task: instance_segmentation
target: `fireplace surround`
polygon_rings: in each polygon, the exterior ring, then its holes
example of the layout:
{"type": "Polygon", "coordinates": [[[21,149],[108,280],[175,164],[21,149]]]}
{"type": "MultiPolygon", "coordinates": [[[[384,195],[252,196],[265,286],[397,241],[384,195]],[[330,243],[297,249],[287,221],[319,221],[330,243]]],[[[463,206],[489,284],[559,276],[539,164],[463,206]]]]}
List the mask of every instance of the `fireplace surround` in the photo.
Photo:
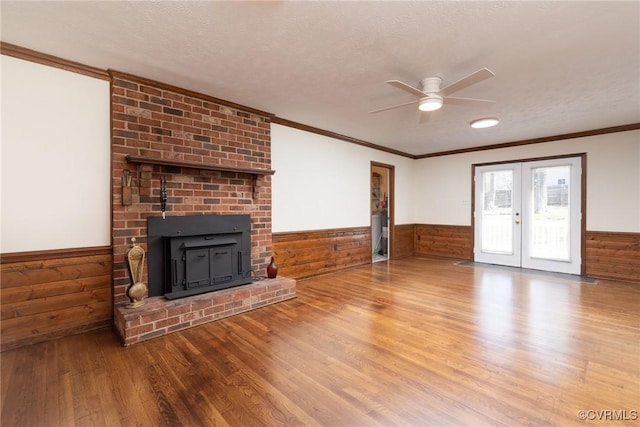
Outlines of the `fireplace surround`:
{"type": "Polygon", "coordinates": [[[295,297],[295,280],[283,278],[259,280],[239,286],[243,279],[264,275],[272,253],[271,213],[271,151],[270,128],[271,114],[145,78],[111,70],[112,166],[113,298],[115,326],[126,345],[295,297]],[[246,215],[249,219],[249,242],[227,231],[214,235],[196,230],[187,232],[188,236],[164,236],[165,241],[174,240],[174,250],[182,250],[200,266],[190,275],[176,279],[175,283],[190,282],[186,289],[168,292],[182,298],[169,299],[165,296],[164,279],[157,281],[155,274],[166,275],[165,266],[156,267],[154,259],[175,259],[179,265],[183,257],[171,254],[171,243],[163,242],[163,232],[156,237],[147,228],[162,213],[161,194],[166,191],[166,222],[177,217],[246,215]],[[142,308],[125,309],[129,301],[126,292],[131,283],[125,259],[131,237],[135,237],[148,254],[148,264],[142,280],[153,288],[142,308]],[[202,287],[212,283],[220,288],[211,292],[199,293],[202,287]],[[161,256],[154,255],[159,241],[161,256]],[[164,255],[166,244],[170,254],[164,255]],[[161,291],[155,290],[159,282],[161,291]],[[123,198],[125,187],[128,195],[123,198]]]}

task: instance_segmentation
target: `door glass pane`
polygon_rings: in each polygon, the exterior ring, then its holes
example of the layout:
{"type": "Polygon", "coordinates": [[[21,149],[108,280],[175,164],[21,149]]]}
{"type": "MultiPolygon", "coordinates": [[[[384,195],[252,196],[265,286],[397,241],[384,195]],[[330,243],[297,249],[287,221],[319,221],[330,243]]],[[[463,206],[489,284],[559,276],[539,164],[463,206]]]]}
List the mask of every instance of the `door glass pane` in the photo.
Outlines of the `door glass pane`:
{"type": "Polygon", "coordinates": [[[508,254],[513,253],[512,219],[513,211],[513,171],[511,170],[483,172],[482,176],[482,234],[481,251],[486,252],[508,254]]]}
{"type": "Polygon", "coordinates": [[[531,257],[545,259],[564,261],[570,261],[570,212],[569,195],[571,172],[571,165],[535,168],[531,170],[533,186],[531,221],[531,228],[530,253],[531,257]]]}

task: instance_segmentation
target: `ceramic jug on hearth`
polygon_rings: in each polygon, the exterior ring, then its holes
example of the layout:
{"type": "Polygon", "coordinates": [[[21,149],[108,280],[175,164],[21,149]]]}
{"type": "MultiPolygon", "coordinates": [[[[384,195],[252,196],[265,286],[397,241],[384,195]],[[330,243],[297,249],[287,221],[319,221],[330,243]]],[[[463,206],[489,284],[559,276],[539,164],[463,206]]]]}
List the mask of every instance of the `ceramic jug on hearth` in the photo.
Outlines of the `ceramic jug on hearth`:
{"type": "Polygon", "coordinates": [[[267,277],[270,278],[274,278],[276,277],[278,272],[278,268],[274,260],[274,257],[271,257],[270,263],[267,267],[267,277]]]}

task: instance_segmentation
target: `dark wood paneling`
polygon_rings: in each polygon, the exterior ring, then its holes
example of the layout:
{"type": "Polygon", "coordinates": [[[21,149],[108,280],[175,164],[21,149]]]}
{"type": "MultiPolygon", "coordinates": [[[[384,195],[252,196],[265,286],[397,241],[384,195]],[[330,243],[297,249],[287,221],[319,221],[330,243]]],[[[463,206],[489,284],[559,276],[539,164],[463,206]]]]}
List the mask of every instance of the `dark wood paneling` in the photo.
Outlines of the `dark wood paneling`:
{"type": "Polygon", "coordinates": [[[473,256],[472,239],[472,228],[468,226],[440,225],[425,224],[415,224],[415,255],[420,256],[435,256],[460,259],[471,260],[473,256]]]}
{"type": "Polygon", "coordinates": [[[371,249],[371,227],[357,227],[352,228],[306,231],[283,233],[274,233],[272,243],[275,260],[278,267],[278,274],[283,276],[297,279],[331,272],[346,268],[370,263],[372,258],[371,249]]]}
{"type": "Polygon", "coordinates": [[[2,350],[13,348],[104,326],[112,323],[112,281],[111,276],[112,260],[111,247],[30,252],[2,255],[1,275],[0,282],[1,344],[2,350]]]}
{"type": "Polygon", "coordinates": [[[607,232],[587,231],[586,236],[586,275],[593,277],[621,280],[635,282],[640,282],[640,233],[607,232]]]}
{"type": "Polygon", "coordinates": [[[393,229],[394,236],[392,254],[393,259],[408,257],[414,255],[414,248],[415,224],[405,224],[403,225],[396,225],[393,229]]]}

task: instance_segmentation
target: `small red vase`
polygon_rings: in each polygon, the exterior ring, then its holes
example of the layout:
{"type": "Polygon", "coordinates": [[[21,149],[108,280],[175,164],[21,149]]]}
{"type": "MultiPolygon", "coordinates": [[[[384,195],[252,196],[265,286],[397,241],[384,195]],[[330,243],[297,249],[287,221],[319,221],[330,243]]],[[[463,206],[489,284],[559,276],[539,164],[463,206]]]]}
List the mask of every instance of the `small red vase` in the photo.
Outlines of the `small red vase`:
{"type": "Polygon", "coordinates": [[[271,257],[271,259],[270,263],[267,267],[267,277],[270,278],[276,278],[278,270],[278,268],[274,260],[274,257],[271,257]]]}

